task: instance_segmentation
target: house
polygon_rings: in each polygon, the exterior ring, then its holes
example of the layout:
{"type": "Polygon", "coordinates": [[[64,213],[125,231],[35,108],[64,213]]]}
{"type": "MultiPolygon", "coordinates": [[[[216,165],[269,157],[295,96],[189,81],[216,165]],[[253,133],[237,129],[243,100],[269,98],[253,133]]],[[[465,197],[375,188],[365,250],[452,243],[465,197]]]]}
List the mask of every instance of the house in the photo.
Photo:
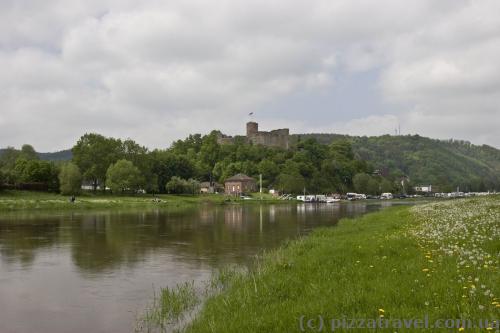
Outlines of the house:
{"type": "Polygon", "coordinates": [[[219,193],[223,191],[224,189],[224,187],[220,184],[216,182],[201,182],[200,185],[200,193],[205,194],[210,194],[219,193]]]}
{"type": "Polygon", "coordinates": [[[237,195],[245,193],[255,192],[257,187],[255,179],[243,174],[237,174],[227,179],[226,178],[224,189],[225,187],[225,193],[232,195],[237,195]]]}

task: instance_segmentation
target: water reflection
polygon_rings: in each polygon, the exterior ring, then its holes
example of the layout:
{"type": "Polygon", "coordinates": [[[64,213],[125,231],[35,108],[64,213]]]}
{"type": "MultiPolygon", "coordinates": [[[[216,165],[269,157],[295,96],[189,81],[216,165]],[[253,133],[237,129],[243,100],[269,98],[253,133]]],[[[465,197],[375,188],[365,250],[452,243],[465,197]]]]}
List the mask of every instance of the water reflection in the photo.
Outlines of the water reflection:
{"type": "Polygon", "coordinates": [[[7,264],[16,261],[22,262],[26,266],[33,264],[38,250],[53,246],[68,246],[74,264],[81,269],[96,272],[123,265],[132,266],[145,258],[149,253],[162,247],[178,257],[196,260],[200,258],[211,260],[215,262],[220,260],[219,255],[229,255],[236,259],[244,259],[248,251],[256,251],[276,246],[279,241],[288,238],[293,238],[318,226],[335,224],[340,217],[360,215],[379,206],[364,204],[301,204],[297,205],[275,205],[263,206],[251,205],[207,206],[186,209],[87,213],[75,213],[52,216],[48,215],[12,215],[0,218],[0,249],[1,259],[7,264]]]}
{"type": "Polygon", "coordinates": [[[256,253],[276,247],[286,239],[295,238],[317,227],[334,225],[340,218],[356,216],[380,208],[380,204],[353,203],[349,204],[305,204],[204,206],[161,210],[89,212],[49,214],[12,214],[0,216],[0,309],[8,309],[0,312],[0,332],[83,332],[128,331],[134,320],[134,312],[142,308],[151,297],[153,286],[171,286],[187,280],[201,281],[208,278],[212,269],[229,264],[247,264],[256,253]]]}

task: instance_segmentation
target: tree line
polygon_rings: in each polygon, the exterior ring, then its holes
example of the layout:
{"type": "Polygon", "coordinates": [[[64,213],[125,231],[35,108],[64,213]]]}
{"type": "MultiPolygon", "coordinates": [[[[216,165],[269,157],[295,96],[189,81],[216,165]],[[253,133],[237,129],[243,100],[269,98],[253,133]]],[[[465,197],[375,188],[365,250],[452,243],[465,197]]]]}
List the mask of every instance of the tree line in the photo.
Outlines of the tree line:
{"type": "Polygon", "coordinates": [[[241,172],[255,178],[262,174],[264,188],[273,188],[286,193],[301,193],[305,190],[309,193],[344,193],[352,191],[370,194],[379,194],[383,192],[399,192],[410,189],[411,185],[402,183],[400,177],[384,177],[376,173],[372,164],[355,156],[350,140],[337,140],[328,145],[320,143],[313,138],[298,141],[288,150],[248,144],[244,137],[237,138],[233,144],[220,145],[217,141],[220,132],[214,131],[207,135],[196,134],[174,142],[169,148],[150,150],[130,139],[122,140],[93,133],[83,135],[76,143],[72,149],[73,156],[71,162],[50,162],[39,160],[32,146],[24,145],[19,151],[12,148],[7,149],[0,157],[1,184],[43,184],[46,190],[59,191],[64,194],[75,194],[79,192],[83,182],[94,190],[109,188],[114,193],[135,193],[140,190],[150,193],[195,193],[199,191],[200,183],[206,181],[223,183],[225,179],[241,172]]]}

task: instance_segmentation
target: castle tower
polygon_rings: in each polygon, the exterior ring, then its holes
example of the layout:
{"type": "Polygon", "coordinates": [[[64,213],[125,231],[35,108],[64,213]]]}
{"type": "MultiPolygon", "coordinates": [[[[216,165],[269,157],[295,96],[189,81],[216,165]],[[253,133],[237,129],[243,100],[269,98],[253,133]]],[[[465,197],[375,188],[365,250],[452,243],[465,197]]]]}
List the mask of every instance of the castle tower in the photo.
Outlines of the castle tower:
{"type": "Polygon", "coordinates": [[[247,137],[250,137],[258,133],[258,123],[254,122],[248,122],[246,125],[247,137]]]}

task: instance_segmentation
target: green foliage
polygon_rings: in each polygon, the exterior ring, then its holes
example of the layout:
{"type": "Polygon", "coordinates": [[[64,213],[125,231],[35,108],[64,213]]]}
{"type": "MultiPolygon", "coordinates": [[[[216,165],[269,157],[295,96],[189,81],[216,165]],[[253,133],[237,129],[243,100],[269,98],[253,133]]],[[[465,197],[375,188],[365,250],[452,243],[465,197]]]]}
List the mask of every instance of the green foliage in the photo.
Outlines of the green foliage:
{"type": "Polygon", "coordinates": [[[130,192],[134,193],[138,190],[141,189],[145,182],[144,179],[139,170],[133,163],[127,160],[121,159],[115,163],[110,165],[106,173],[106,186],[110,188],[113,193],[121,193],[130,192]]]}
{"type": "MultiPolygon", "coordinates": [[[[289,150],[247,144],[245,137],[236,137],[233,144],[219,145],[217,141],[220,132],[214,131],[207,135],[196,134],[175,142],[167,149],[151,151],[129,139],[124,141],[95,134],[84,134],[73,148],[73,162],[80,168],[84,180],[92,182],[95,186],[105,184],[108,167],[122,158],[131,162],[138,169],[144,182],[141,186],[148,192],[187,192],[178,187],[167,189],[166,185],[175,177],[182,179],[196,179],[200,181],[216,181],[222,183],[234,174],[242,173],[255,178],[263,175],[263,186],[297,194],[305,190],[309,193],[358,192],[377,195],[383,192],[402,192],[411,193],[411,186],[429,184],[440,191],[455,191],[458,185],[463,191],[483,191],[500,188],[500,150],[486,146],[474,146],[467,142],[455,141],[442,141],[413,136],[352,137],[342,135],[308,134],[291,137],[291,146],[289,150]],[[404,186],[400,186],[402,178],[407,180],[404,186]],[[376,169],[381,176],[372,176],[376,169]]],[[[0,167],[6,183],[14,184],[29,179],[48,179],[40,175],[42,166],[27,162],[37,160],[33,147],[26,145],[19,151],[8,147],[0,156],[0,167]]]]}
{"type": "Polygon", "coordinates": [[[15,163],[20,154],[20,152],[14,148],[12,147],[8,147],[2,151],[2,153],[0,156],[0,169],[4,173],[5,181],[9,183],[13,183],[15,182],[13,172],[14,166],[15,168],[15,163]]]}
{"type": "Polygon", "coordinates": [[[34,159],[38,159],[38,156],[35,150],[32,146],[28,144],[24,144],[21,149],[20,155],[19,157],[29,160],[34,159]]]}
{"type": "Polygon", "coordinates": [[[78,167],[76,164],[69,162],[62,165],[59,174],[60,192],[64,195],[75,195],[79,193],[81,189],[82,180],[82,176],[78,167]]]}
{"type": "Polygon", "coordinates": [[[380,186],[379,182],[375,177],[371,177],[368,182],[367,187],[366,193],[369,194],[374,195],[378,195],[382,193],[380,190],[380,186]]]}
{"type": "Polygon", "coordinates": [[[166,183],[166,189],[167,193],[174,194],[195,194],[199,193],[200,189],[200,183],[196,180],[192,179],[186,180],[176,176],[174,176],[166,183]]]}
{"type": "Polygon", "coordinates": [[[181,153],[177,154],[174,148],[170,151],[162,150],[156,150],[150,153],[151,167],[151,173],[156,176],[156,185],[158,190],[162,193],[166,191],[165,186],[170,179],[174,176],[186,179],[193,177],[195,172],[195,162],[189,159],[181,153]]]}
{"type": "MultiPolygon", "coordinates": [[[[496,189],[500,191],[500,150],[485,145],[479,146],[473,145],[469,142],[456,140],[436,140],[414,135],[401,136],[353,137],[331,134],[308,134],[300,136],[301,141],[314,138],[325,144],[342,145],[347,141],[351,142],[353,153],[357,160],[363,160],[369,162],[376,169],[380,170],[385,178],[398,181],[404,176],[408,176],[412,185],[419,185],[431,184],[440,191],[454,191],[458,187],[465,191],[483,191],[496,189]]],[[[292,143],[298,141],[298,136],[291,136],[292,143]]]]}
{"type": "Polygon", "coordinates": [[[80,138],[72,150],[73,156],[73,161],[80,169],[83,174],[84,179],[92,181],[96,187],[98,183],[105,184],[106,182],[106,177],[108,168],[119,159],[123,157],[124,153],[121,141],[111,138],[107,138],[98,134],[90,133],[92,134],[86,134],[80,138]]]}
{"type": "MultiPolygon", "coordinates": [[[[217,140],[218,131],[205,136],[190,136],[185,140],[175,142],[170,150],[163,152],[156,152],[157,155],[170,155],[169,160],[174,161],[180,157],[187,158],[187,167],[180,168],[178,172],[174,163],[170,163],[171,167],[165,168],[165,163],[159,163],[158,172],[167,175],[169,180],[174,175],[185,179],[193,177],[202,181],[210,181],[215,180],[221,182],[237,173],[243,173],[255,178],[262,174],[264,187],[273,187],[289,193],[302,193],[305,187],[307,192],[325,192],[348,191],[352,186],[352,177],[358,172],[366,172],[371,168],[367,164],[354,158],[351,146],[348,141],[339,142],[329,146],[323,145],[312,139],[305,140],[288,150],[284,150],[256,145],[247,144],[244,140],[235,139],[234,144],[218,145],[217,140]],[[182,170],[188,170],[190,174],[179,175],[182,170]]],[[[170,189],[170,191],[181,191],[170,189]]]]}
{"type": "Polygon", "coordinates": [[[386,179],[383,179],[380,183],[380,190],[382,193],[386,193],[388,192],[390,193],[395,191],[395,184],[386,179]]]}
{"type": "Polygon", "coordinates": [[[358,193],[369,193],[369,189],[370,189],[369,185],[371,178],[368,174],[364,173],[359,173],[354,176],[353,181],[354,190],[358,193]]]}
{"type": "Polygon", "coordinates": [[[281,173],[278,178],[278,185],[279,189],[287,193],[300,193],[304,191],[306,183],[304,177],[300,173],[296,172],[290,173],[281,173]]]}
{"type": "Polygon", "coordinates": [[[14,179],[16,183],[36,183],[45,184],[49,190],[56,191],[59,189],[58,176],[59,171],[55,164],[51,162],[43,161],[34,159],[28,160],[20,156],[16,161],[13,170],[14,179]]]}

